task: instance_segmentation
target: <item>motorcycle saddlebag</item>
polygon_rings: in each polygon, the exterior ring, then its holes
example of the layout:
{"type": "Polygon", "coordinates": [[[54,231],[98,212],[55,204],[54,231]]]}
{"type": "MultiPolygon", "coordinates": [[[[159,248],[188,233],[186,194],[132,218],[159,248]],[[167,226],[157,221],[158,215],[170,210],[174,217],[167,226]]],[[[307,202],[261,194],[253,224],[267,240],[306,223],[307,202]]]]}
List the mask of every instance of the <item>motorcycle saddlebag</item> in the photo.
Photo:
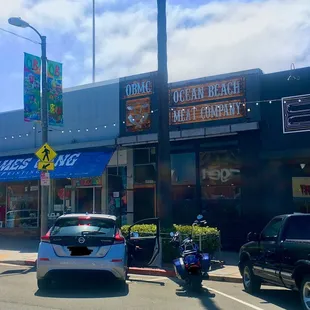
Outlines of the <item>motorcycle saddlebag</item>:
{"type": "Polygon", "coordinates": [[[180,258],[173,260],[173,264],[176,275],[179,279],[185,279],[186,275],[186,271],[184,263],[183,258],[180,258]]]}
{"type": "Polygon", "coordinates": [[[201,263],[202,269],[204,272],[208,272],[210,268],[211,262],[209,254],[205,253],[202,254],[201,263]]]}

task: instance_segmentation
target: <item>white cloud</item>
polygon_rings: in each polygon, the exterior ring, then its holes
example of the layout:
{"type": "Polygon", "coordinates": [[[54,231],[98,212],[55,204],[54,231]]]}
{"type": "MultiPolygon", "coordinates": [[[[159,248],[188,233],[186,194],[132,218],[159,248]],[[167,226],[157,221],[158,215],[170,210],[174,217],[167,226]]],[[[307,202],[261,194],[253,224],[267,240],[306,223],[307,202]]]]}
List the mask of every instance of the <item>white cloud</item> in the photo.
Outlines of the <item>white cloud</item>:
{"type": "MultiPolygon", "coordinates": [[[[184,7],[184,1],[180,0],[179,5],[168,3],[168,51],[169,81],[175,81],[259,67],[266,72],[289,69],[293,61],[297,67],[310,65],[310,9],[309,0],[256,0],[250,1],[242,0],[212,1],[196,6],[184,7]]],[[[156,0],[96,0],[97,6],[96,31],[96,47],[97,81],[156,70],[157,66],[157,49],[156,0]]],[[[0,26],[28,37],[35,38],[30,30],[19,29],[6,25],[9,16],[21,16],[47,35],[49,58],[64,62],[64,86],[74,86],[71,84],[91,82],[92,58],[92,0],[11,0],[0,10],[0,26]],[[72,42],[68,47],[68,36],[72,42]]],[[[10,43],[17,39],[8,35],[10,43]]],[[[18,46],[24,52],[24,46],[18,46]]],[[[2,41],[3,47],[6,41],[2,41]]]]}
{"type": "MultiPolygon", "coordinates": [[[[169,80],[174,81],[259,67],[266,72],[289,69],[291,62],[295,63],[296,67],[309,65],[310,38],[308,34],[310,30],[310,9],[309,0],[269,0],[248,2],[240,0],[223,2],[214,1],[203,5],[189,8],[173,5],[168,5],[168,52],[169,80]],[[192,25],[187,28],[183,25],[192,25]]],[[[155,70],[157,66],[156,49],[156,8],[147,4],[143,1],[138,5],[134,5],[121,12],[105,12],[97,17],[97,65],[98,79],[105,79],[155,70]]],[[[82,30],[77,37],[83,42],[91,42],[91,19],[87,18],[82,26],[82,30]]],[[[85,70],[91,70],[91,58],[85,60],[85,70]]],[[[91,49],[87,54],[91,56],[91,49]]]]}
{"type": "MultiPolygon", "coordinates": [[[[46,0],[42,1],[22,0],[12,0],[0,9],[0,25],[6,28],[12,29],[12,26],[8,26],[7,19],[12,16],[19,16],[41,31],[48,30],[52,30],[59,35],[71,31],[75,31],[77,27],[85,15],[85,10],[88,6],[85,0],[46,0]]],[[[19,32],[21,30],[14,28],[15,32],[19,32]]],[[[24,29],[23,33],[25,33],[24,29]]]]}

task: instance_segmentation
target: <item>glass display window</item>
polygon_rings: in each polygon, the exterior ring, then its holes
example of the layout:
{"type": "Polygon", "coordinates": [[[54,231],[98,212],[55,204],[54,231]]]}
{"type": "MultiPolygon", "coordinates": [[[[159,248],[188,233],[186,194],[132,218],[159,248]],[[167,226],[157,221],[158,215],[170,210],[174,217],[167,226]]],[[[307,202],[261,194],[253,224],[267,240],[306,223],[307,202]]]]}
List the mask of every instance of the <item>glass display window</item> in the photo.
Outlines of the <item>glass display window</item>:
{"type": "Polygon", "coordinates": [[[18,183],[14,183],[7,185],[7,200],[6,219],[5,226],[8,228],[37,228],[39,225],[39,184],[37,180],[32,182],[18,183]]]}

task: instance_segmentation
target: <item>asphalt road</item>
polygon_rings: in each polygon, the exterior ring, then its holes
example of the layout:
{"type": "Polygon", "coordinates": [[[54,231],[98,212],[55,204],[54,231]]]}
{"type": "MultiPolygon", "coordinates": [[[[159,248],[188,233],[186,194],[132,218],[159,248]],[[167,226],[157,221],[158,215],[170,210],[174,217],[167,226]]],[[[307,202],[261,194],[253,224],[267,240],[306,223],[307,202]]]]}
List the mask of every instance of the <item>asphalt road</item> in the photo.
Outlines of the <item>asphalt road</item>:
{"type": "Polygon", "coordinates": [[[86,283],[73,283],[67,282],[59,283],[59,288],[55,288],[46,294],[37,290],[35,274],[35,270],[20,266],[0,265],[0,310],[16,310],[77,309],[148,309],[179,309],[203,309],[218,310],[222,309],[231,310],[262,310],[277,309],[296,310],[301,309],[298,294],[293,292],[271,287],[265,287],[259,296],[255,297],[243,292],[241,284],[214,282],[208,281],[204,282],[205,290],[200,294],[189,293],[172,280],[161,277],[131,276],[126,289],[119,289],[116,283],[109,283],[101,285],[86,283]]]}

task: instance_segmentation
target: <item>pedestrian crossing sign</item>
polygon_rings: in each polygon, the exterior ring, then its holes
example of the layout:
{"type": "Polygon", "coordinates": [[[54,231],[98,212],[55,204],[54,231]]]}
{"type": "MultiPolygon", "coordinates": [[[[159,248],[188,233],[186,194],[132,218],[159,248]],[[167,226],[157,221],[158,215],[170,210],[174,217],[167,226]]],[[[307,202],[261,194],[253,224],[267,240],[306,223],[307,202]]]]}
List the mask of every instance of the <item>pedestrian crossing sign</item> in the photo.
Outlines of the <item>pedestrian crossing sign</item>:
{"type": "Polygon", "coordinates": [[[38,164],[38,170],[49,171],[53,171],[55,169],[55,165],[54,162],[43,162],[39,161],[38,164]]]}
{"type": "Polygon", "coordinates": [[[49,144],[45,143],[35,154],[42,163],[50,163],[57,155],[57,154],[52,148],[49,144]]]}

